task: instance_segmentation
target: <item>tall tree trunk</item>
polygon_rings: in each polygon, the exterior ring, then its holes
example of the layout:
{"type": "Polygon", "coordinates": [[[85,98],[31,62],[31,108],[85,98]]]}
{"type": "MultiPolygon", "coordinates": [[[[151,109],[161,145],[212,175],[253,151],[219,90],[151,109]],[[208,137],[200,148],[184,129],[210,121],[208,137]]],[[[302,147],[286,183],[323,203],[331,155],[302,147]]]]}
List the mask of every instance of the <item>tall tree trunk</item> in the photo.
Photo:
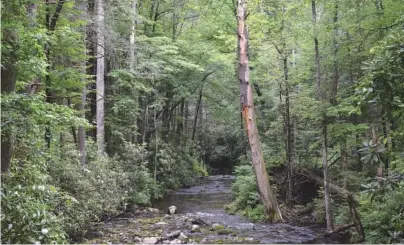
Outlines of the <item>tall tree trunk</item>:
{"type": "MultiPolygon", "coordinates": [[[[81,100],[78,104],[78,108],[81,117],[85,120],[86,116],[87,92],[87,87],[86,72],[87,74],[86,65],[87,61],[83,61],[81,65],[82,67],[82,89],[81,100]]],[[[82,168],[85,168],[86,164],[86,140],[85,129],[83,125],[78,126],[77,138],[79,153],[79,158],[82,168]]],[[[86,19],[88,18],[88,9],[87,2],[78,3],[79,8],[83,13],[83,18],[86,19]]],[[[84,54],[87,55],[87,34],[88,26],[86,26],[83,31],[83,37],[84,35],[83,42],[85,43],[84,48],[85,51],[84,54]]]]}
{"type": "MultiPolygon", "coordinates": [[[[137,1],[135,0],[132,3],[132,15],[133,15],[132,19],[132,23],[130,39],[130,72],[134,75],[136,63],[135,48],[135,41],[136,27],[137,23],[136,21],[137,15],[136,17],[137,9],[137,1]]],[[[137,143],[138,141],[137,136],[138,138],[137,120],[138,122],[137,115],[138,107],[139,103],[138,98],[138,90],[137,92],[135,88],[133,92],[134,101],[136,101],[136,102],[135,108],[132,109],[136,110],[136,112],[134,117],[133,119],[133,123],[137,126],[133,129],[132,136],[132,143],[137,143]]]]}
{"type": "MultiPolygon", "coordinates": [[[[195,137],[197,125],[198,117],[200,113],[200,108],[202,100],[202,95],[204,84],[205,83],[203,83],[200,90],[198,100],[196,106],[195,114],[194,119],[193,125],[192,138],[191,137],[192,141],[193,141],[195,137]]],[[[199,119],[202,120],[202,118],[199,119]]]]}
{"type": "Polygon", "coordinates": [[[186,99],[185,103],[184,120],[184,124],[183,122],[184,128],[183,132],[185,137],[187,137],[188,125],[189,109],[188,99],[187,101],[186,99]]]}
{"type": "Polygon", "coordinates": [[[333,225],[332,213],[331,204],[331,200],[329,188],[328,163],[327,156],[327,128],[326,103],[326,98],[325,91],[322,91],[321,86],[321,77],[320,60],[317,29],[316,23],[317,21],[316,2],[313,0],[312,3],[312,14],[314,34],[315,61],[316,69],[316,76],[317,96],[321,102],[322,124],[322,160],[324,180],[324,194],[325,208],[327,224],[327,229],[332,230],[334,226],[333,225]]]}
{"type": "Polygon", "coordinates": [[[163,139],[166,143],[168,141],[168,137],[170,128],[170,104],[172,97],[171,88],[172,87],[168,86],[165,101],[165,103],[163,107],[163,113],[162,120],[163,125],[162,136],[163,139]]]}
{"type": "Polygon", "coordinates": [[[184,119],[184,113],[185,99],[184,96],[181,100],[179,115],[179,117],[177,119],[177,135],[180,140],[181,140],[181,136],[183,131],[184,119]]]}
{"type": "Polygon", "coordinates": [[[331,104],[336,106],[337,102],[337,97],[339,82],[339,75],[338,58],[337,53],[338,55],[338,45],[337,40],[338,30],[337,26],[338,16],[338,0],[336,0],[335,5],[335,9],[333,21],[333,33],[332,37],[333,45],[333,80],[332,87],[331,92],[332,90],[331,100],[331,104]]]}
{"type": "Polygon", "coordinates": [[[96,115],[97,131],[97,135],[98,155],[104,155],[105,151],[105,140],[104,119],[105,87],[105,83],[104,79],[105,69],[104,65],[105,61],[105,50],[104,27],[104,0],[96,0],[97,18],[97,53],[96,51],[97,59],[96,84],[96,115]]]}
{"type": "Polygon", "coordinates": [[[291,205],[292,200],[293,188],[293,159],[292,154],[293,154],[292,150],[293,148],[292,129],[290,111],[290,99],[289,94],[290,90],[289,86],[288,67],[287,52],[283,52],[285,57],[283,61],[284,68],[285,90],[285,109],[286,143],[286,155],[288,167],[288,185],[287,198],[286,200],[288,205],[291,205]]]}
{"type": "Polygon", "coordinates": [[[270,185],[259,138],[259,133],[256,125],[252,89],[249,79],[248,52],[248,39],[247,41],[248,32],[247,27],[245,22],[246,18],[247,4],[246,0],[237,0],[237,7],[238,37],[239,45],[239,62],[238,73],[240,84],[240,100],[244,119],[250,146],[252,157],[252,163],[255,173],[258,189],[262,203],[263,203],[266,217],[269,221],[275,221],[282,218],[282,216],[275,196],[270,186],[270,185]]]}
{"type": "MultiPolygon", "coordinates": [[[[84,168],[86,164],[86,145],[85,130],[84,126],[79,126],[78,129],[78,143],[80,162],[81,166],[84,168]]],[[[81,115],[82,118],[85,119],[85,111],[86,105],[87,91],[86,84],[83,84],[82,92],[81,103],[79,103],[79,108],[81,115]]],[[[85,75],[85,70],[84,73],[85,75]]]]}
{"type": "MultiPolygon", "coordinates": [[[[16,81],[17,69],[16,65],[18,58],[17,56],[19,47],[17,33],[13,30],[4,28],[2,38],[4,38],[1,43],[6,43],[10,45],[12,52],[5,54],[2,49],[2,57],[3,59],[1,67],[1,91],[2,95],[14,92],[15,88],[16,81]],[[7,62],[3,62],[5,57],[7,55],[7,62]]],[[[13,146],[12,137],[13,139],[12,126],[10,125],[6,128],[2,126],[1,129],[1,172],[4,173],[8,171],[10,167],[13,150],[13,146]]],[[[3,117],[1,119],[3,122],[3,117]]]]}

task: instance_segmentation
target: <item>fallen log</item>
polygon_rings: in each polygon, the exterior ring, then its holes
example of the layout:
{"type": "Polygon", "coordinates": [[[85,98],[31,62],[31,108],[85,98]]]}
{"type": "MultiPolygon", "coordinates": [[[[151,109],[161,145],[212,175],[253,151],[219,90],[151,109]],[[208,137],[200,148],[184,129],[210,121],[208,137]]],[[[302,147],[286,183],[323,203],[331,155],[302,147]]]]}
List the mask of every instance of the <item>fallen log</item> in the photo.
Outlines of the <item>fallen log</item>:
{"type": "Polygon", "coordinates": [[[355,225],[354,223],[350,223],[342,226],[340,226],[332,230],[328,230],[326,231],[322,234],[316,237],[316,239],[319,239],[323,237],[327,237],[332,235],[336,233],[340,233],[340,232],[344,231],[353,227],[355,227],[355,225]]]}
{"type": "MultiPolygon", "coordinates": [[[[356,208],[356,201],[353,194],[349,191],[335,184],[331,183],[329,183],[330,190],[333,192],[338,194],[347,200],[351,215],[353,223],[351,224],[348,224],[342,227],[344,227],[349,226],[353,224],[353,225],[358,233],[359,237],[359,243],[360,243],[364,242],[365,238],[364,231],[359,215],[356,208]]],[[[297,168],[299,169],[295,169],[301,174],[315,181],[319,184],[323,186],[324,184],[324,180],[310,171],[306,169],[302,168],[297,168]]]]}

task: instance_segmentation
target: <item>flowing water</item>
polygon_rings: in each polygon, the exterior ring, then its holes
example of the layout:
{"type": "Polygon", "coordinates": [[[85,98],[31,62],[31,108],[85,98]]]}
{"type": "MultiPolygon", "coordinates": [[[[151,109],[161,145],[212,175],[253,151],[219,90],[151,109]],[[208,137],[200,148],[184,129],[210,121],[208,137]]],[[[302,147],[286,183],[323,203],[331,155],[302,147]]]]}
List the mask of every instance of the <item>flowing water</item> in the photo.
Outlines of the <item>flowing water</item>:
{"type": "Polygon", "coordinates": [[[233,176],[222,176],[210,176],[203,180],[202,184],[189,188],[185,188],[169,195],[154,206],[162,210],[167,210],[169,206],[174,205],[177,207],[178,213],[188,216],[195,216],[201,218],[209,223],[219,223],[236,231],[238,236],[247,237],[261,243],[305,243],[312,242],[318,234],[308,228],[292,226],[284,224],[252,223],[245,218],[238,215],[230,215],[225,212],[224,205],[229,204],[231,200],[230,186],[231,182],[234,178],[233,176]]]}
{"type": "Polygon", "coordinates": [[[193,187],[181,189],[168,195],[163,199],[153,205],[155,209],[151,208],[137,209],[95,226],[91,236],[82,242],[89,243],[147,243],[151,241],[155,243],[177,243],[182,241],[167,237],[174,232],[177,232],[177,237],[180,231],[187,237],[182,243],[293,243],[314,243],[321,242],[332,243],[333,241],[316,240],[318,233],[310,228],[293,226],[286,224],[252,223],[242,216],[227,214],[224,209],[225,205],[231,202],[230,186],[234,176],[212,176],[202,179],[200,184],[193,187]],[[200,226],[201,231],[195,232],[190,231],[195,220],[201,220],[207,224],[200,226]],[[223,234],[216,230],[212,230],[212,224],[217,223],[226,229],[227,233],[223,234]],[[165,213],[171,205],[177,206],[177,214],[171,215],[165,213]]]}

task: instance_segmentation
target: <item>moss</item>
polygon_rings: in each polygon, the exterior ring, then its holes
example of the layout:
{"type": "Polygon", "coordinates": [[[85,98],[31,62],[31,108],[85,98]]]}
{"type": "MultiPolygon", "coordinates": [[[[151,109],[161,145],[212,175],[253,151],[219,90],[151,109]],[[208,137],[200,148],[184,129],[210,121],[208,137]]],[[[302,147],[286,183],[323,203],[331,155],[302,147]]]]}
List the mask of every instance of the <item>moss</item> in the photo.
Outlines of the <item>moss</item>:
{"type": "Polygon", "coordinates": [[[218,241],[217,239],[215,243],[220,244],[224,244],[225,243],[223,239],[218,239],[218,241]]]}
{"type": "Polygon", "coordinates": [[[218,235],[227,235],[231,233],[233,231],[229,229],[227,227],[226,229],[222,229],[217,231],[218,235]]]}
{"type": "Polygon", "coordinates": [[[224,226],[219,224],[219,225],[214,226],[213,225],[212,230],[216,231],[221,230],[225,228],[224,226]]]}

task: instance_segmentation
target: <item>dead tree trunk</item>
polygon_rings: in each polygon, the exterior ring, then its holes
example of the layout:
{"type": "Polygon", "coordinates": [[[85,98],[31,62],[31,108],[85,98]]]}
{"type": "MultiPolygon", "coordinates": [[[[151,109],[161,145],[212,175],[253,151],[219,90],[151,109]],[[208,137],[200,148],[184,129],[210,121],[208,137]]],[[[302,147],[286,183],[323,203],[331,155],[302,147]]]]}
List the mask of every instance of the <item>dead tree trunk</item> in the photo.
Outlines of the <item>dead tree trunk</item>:
{"type": "Polygon", "coordinates": [[[247,27],[245,22],[246,18],[247,3],[246,0],[237,0],[237,7],[238,36],[239,46],[239,60],[238,73],[240,84],[240,100],[242,108],[243,117],[249,141],[252,157],[252,163],[255,173],[258,189],[262,203],[263,203],[266,217],[269,221],[275,221],[282,218],[280,210],[275,196],[270,186],[265,163],[263,157],[257,126],[255,120],[255,115],[251,83],[250,85],[249,81],[248,52],[247,27]]]}

